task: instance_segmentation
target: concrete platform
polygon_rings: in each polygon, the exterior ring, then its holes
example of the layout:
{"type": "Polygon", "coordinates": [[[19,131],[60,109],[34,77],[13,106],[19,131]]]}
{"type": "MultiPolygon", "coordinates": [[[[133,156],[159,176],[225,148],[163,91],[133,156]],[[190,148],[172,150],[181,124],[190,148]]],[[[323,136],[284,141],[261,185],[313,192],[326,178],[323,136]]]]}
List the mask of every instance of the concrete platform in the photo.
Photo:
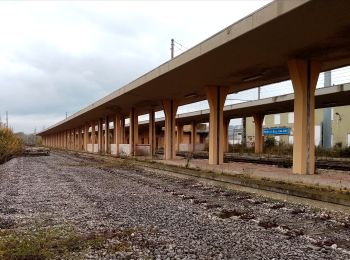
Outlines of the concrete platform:
{"type": "MultiPolygon", "coordinates": [[[[197,169],[219,173],[223,173],[227,175],[243,175],[255,178],[266,179],[295,183],[301,183],[305,184],[337,189],[350,189],[350,172],[329,170],[318,170],[319,174],[308,175],[293,174],[291,169],[284,168],[280,168],[276,166],[247,163],[234,162],[226,163],[219,165],[209,165],[207,159],[193,159],[189,161],[187,168],[193,169],[197,169]]],[[[157,162],[163,163],[176,166],[186,167],[187,159],[178,157],[176,160],[157,160],[157,162]]]]}
{"type": "Polygon", "coordinates": [[[349,206],[350,206],[350,172],[345,171],[323,170],[319,170],[319,173],[314,175],[301,175],[293,174],[291,169],[279,168],[275,166],[235,162],[229,163],[225,163],[221,165],[209,165],[207,159],[193,159],[189,160],[178,157],[174,160],[155,160],[157,166],[161,164],[167,167],[173,167],[174,171],[185,174],[208,179],[236,184],[249,187],[296,196],[349,206]]]}

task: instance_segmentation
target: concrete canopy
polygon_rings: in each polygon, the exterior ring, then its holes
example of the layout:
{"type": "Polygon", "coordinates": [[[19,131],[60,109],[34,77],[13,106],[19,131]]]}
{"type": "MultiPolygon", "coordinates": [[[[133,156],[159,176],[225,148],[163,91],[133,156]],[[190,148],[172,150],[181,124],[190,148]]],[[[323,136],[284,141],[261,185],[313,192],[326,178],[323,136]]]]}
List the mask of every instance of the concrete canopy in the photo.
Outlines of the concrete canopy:
{"type": "Polygon", "coordinates": [[[64,120],[43,131],[38,135],[44,135],[66,130],[117,112],[127,116],[132,106],[136,108],[139,113],[147,113],[151,106],[156,110],[161,110],[161,100],[165,98],[174,98],[180,100],[180,105],[206,99],[204,88],[212,85],[229,87],[229,92],[232,93],[259,86],[284,80],[289,78],[287,59],[296,58],[316,60],[321,62],[323,71],[345,66],[350,64],[350,1],[346,0],[323,1],[311,0],[301,0],[289,1],[277,0],[228,27],[182,54],[165,63],[102,99],[92,104],[64,120]]]}
{"type": "MultiPolygon", "coordinates": [[[[264,115],[288,112],[292,112],[294,107],[294,94],[288,94],[279,96],[246,102],[232,105],[228,105],[224,107],[224,117],[230,119],[253,116],[258,111],[259,113],[264,115]]],[[[350,105],[350,84],[344,84],[325,88],[316,89],[315,96],[315,108],[335,107],[339,106],[350,105]]],[[[193,122],[204,123],[209,121],[209,109],[186,113],[177,115],[176,120],[177,124],[190,124],[193,122]]],[[[164,118],[158,118],[156,121],[157,125],[164,125],[164,118]]],[[[144,124],[148,124],[148,120],[140,122],[140,126],[144,124]]]]}

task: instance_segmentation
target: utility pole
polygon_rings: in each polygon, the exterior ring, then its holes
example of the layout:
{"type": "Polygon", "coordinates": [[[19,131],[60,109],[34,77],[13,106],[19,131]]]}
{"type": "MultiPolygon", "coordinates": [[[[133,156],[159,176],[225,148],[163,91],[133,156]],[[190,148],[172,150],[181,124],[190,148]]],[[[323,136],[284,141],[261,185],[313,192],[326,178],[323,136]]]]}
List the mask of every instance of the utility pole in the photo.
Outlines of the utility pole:
{"type": "Polygon", "coordinates": [[[171,49],[170,47],[171,53],[171,59],[175,58],[174,57],[174,39],[171,39],[171,49]]]}
{"type": "Polygon", "coordinates": [[[246,117],[243,117],[242,120],[242,147],[244,147],[245,149],[246,145],[246,117]]]}
{"type": "MultiPolygon", "coordinates": [[[[323,113],[322,132],[322,140],[323,140],[322,144],[323,148],[331,148],[332,144],[331,145],[332,127],[332,123],[331,118],[332,108],[330,107],[328,107],[323,109],[323,113]]],[[[324,87],[328,87],[331,86],[331,71],[328,71],[324,72],[324,87]]]]}
{"type": "Polygon", "coordinates": [[[260,100],[261,96],[261,88],[259,85],[258,90],[258,100],[260,100]]]}
{"type": "Polygon", "coordinates": [[[67,120],[67,112],[65,112],[65,117],[67,120]]]}

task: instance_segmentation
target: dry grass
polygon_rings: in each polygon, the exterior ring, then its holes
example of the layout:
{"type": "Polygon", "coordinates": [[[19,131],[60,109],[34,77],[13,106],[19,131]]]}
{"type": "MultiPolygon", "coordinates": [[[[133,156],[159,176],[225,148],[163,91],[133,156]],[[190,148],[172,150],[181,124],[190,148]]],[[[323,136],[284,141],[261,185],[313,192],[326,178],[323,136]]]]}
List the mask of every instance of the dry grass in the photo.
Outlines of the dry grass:
{"type": "Polygon", "coordinates": [[[13,157],[22,153],[23,148],[23,144],[21,139],[15,135],[14,134],[11,129],[0,127],[0,164],[5,162],[12,158],[13,157]]]}
{"type": "Polygon", "coordinates": [[[70,227],[35,227],[27,231],[20,231],[12,229],[4,230],[0,230],[0,259],[10,259],[8,260],[22,259],[84,259],[84,255],[89,251],[106,251],[113,254],[117,252],[128,252],[132,251],[132,244],[133,236],[144,231],[139,228],[130,228],[118,230],[113,230],[87,233],[83,234],[70,227]]]}

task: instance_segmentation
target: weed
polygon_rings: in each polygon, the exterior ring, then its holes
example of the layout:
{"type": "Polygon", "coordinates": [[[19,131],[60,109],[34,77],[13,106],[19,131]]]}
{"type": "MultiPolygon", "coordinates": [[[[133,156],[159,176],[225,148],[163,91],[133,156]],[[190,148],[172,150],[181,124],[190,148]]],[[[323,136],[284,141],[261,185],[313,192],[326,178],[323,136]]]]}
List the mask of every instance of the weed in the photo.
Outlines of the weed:
{"type": "Polygon", "coordinates": [[[9,160],[13,157],[19,155],[23,152],[23,145],[22,140],[13,133],[11,129],[7,128],[0,127],[0,164],[5,162],[9,160]]]}

